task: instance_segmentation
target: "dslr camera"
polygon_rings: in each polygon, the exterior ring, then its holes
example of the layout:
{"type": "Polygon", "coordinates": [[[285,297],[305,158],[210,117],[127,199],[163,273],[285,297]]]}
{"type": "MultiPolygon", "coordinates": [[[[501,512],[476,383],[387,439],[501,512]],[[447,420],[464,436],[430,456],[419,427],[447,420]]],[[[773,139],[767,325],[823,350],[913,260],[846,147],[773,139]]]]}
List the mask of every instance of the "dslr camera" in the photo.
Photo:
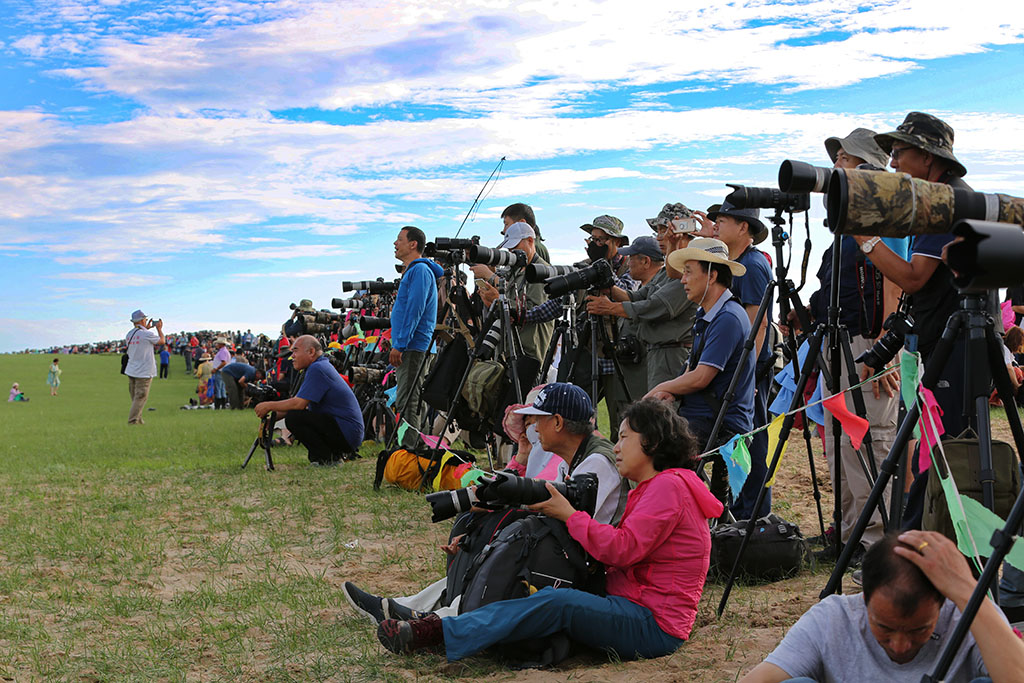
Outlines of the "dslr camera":
{"type": "Polygon", "coordinates": [[[614,272],[609,262],[604,259],[600,259],[587,266],[563,275],[557,275],[546,280],[544,288],[546,293],[550,296],[560,296],[576,290],[585,289],[605,289],[614,286],[614,272]]]}
{"type": "Polygon", "coordinates": [[[283,399],[284,395],[273,385],[266,381],[252,383],[246,383],[244,390],[245,395],[251,398],[253,403],[256,404],[268,401],[274,401],[283,399]]]}
{"type": "Polygon", "coordinates": [[[400,282],[399,280],[391,281],[384,281],[383,276],[375,280],[365,281],[342,281],[342,288],[343,292],[358,291],[366,291],[371,294],[389,294],[397,292],[400,282]]]}
{"type": "Polygon", "coordinates": [[[525,478],[506,472],[496,472],[492,476],[482,478],[477,486],[428,494],[425,499],[430,503],[433,523],[448,519],[475,506],[493,509],[508,506],[528,505],[548,500],[550,496],[545,484],[550,483],[577,509],[592,515],[596,506],[598,486],[597,474],[585,473],[568,478],[564,483],[525,478]]]}
{"type": "Polygon", "coordinates": [[[887,331],[873,346],[855,359],[856,362],[863,363],[878,371],[882,369],[893,360],[896,354],[905,343],[907,335],[914,332],[914,322],[908,313],[901,308],[890,315],[883,323],[883,329],[887,331]]]}

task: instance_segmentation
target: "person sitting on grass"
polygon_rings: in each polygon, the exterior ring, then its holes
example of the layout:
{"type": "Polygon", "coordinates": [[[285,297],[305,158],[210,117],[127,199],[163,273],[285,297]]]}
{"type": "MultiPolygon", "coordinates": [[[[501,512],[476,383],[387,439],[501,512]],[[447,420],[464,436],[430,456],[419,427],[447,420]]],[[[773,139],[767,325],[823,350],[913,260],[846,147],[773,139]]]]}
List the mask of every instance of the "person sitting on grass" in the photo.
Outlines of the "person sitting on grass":
{"type": "MultiPolygon", "coordinates": [[[[539,446],[536,450],[532,442],[520,443],[521,453],[529,447],[529,457],[517,458],[507,469],[522,474],[530,473],[540,478],[591,473],[597,476],[598,489],[594,518],[603,523],[614,523],[620,519],[626,506],[628,488],[617,469],[612,443],[593,432],[594,407],[588,394],[578,386],[566,383],[552,383],[534,389],[528,396],[533,398],[530,405],[522,405],[512,410],[506,422],[517,436],[521,433],[525,437],[528,426],[536,433],[539,446]],[[533,467],[529,464],[534,457],[538,458],[533,467]]],[[[429,585],[414,595],[396,598],[386,598],[363,591],[351,582],[345,582],[343,589],[346,599],[352,607],[377,624],[388,618],[412,619],[435,613],[445,616],[458,614],[462,596],[446,594],[448,579],[443,578],[429,585]]],[[[456,535],[441,549],[449,555],[448,567],[456,566],[456,554],[481,552],[474,542],[481,538],[473,534],[456,535]]],[[[477,525],[461,518],[455,523],[469,522],[459,528],[486,528],[486,524],[477,525]]],[[[516,519],[501,512],[502,525],[516,519]]]]}
{"type": "Polygon", "coordinates": [[[28,402],[29,400],[20,389],[18,382],[13,382],[9,395],[8,402],[28,402]]]}
{"type": "Polygon", "coordinates": [[[569,588],[545,588],[525,598],[496,602],[457,616],[441,618],[434,614],[413,621],[384,620],[378,627],[378,640],[391,652],[404,653],[423,648],[443,648],[449,661],[461,660],[498,643],[548,637],[561,631],[572,641],[610,652],[622,659],[649,658],[672,654],[690,635],[709,566],[711,541],[707,520],[720,516],[723,505],[711,494],[695,472],[697,445],[684,420],[657,400],[643,400],[625,409],[615,450],[619,474],[638,484],[630,493],[624,514],[616,526],[598,523],[584,512],[578,511],[548,483],[549,499],[530,507],[536,511],[566,522],[570,534],[587,552],[607,567],[607,597],[569,588]]]}
{"type": "MultiPolygon", "coordinates": [[[[891,532],[865,552],[862,571],[863,594],[829,596],[805,613],[768,657],[743,678],[739,683],[781,683],[785,681],[903,681],[916,683],[932,671],[977,584],[968,565],[954,543],[939,533],[924,531],[891,532]]],[[[1024,643],[1010,626],[997,606],[987,599],[982,604],[944,680],[962,682],[973,681],[1024,682],[1024,643]]]]}

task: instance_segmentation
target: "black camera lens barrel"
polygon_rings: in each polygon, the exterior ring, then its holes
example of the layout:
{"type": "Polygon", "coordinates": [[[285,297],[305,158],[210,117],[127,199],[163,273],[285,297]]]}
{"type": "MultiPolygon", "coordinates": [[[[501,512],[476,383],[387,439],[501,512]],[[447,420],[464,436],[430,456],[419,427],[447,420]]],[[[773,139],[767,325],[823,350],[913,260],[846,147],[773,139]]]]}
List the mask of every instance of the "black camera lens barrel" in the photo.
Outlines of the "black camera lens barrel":
{"type": "Polygon", "coordinates": [[[391,329],[391,320],[388,318],[369,316],[360,316],[359,321],[360,328],[366,330],[391,329]]]}
{"type": "Polygon", "coordinates": [[[342,292],[357,291],[366,291],[372,294],[382,294],[391,293],[397,291],[399,285],[399,281],[384,281],[382,277],[376,280],[364,281],[342,281],[342,292]]]}
{"type": "Polygon", "coordinates": [[[777,209],[794,213],[809,210],[810,206],[809,194],[784,192],[776,188],[749,187],[736,184],[726,184],[734,190],[726,196],[726,201],[739,209],[752,208],[777,209]]]}
{"type": "Polygon", "coordinates": [[[480,236],[474,236],[470,238],[453,238],[437,237],[433,242],[437,251],[448,251],[469,249],[479,244],[480,236]]]}
{"type": "Polygon", "coordinates": [[[576,290],[596,288],[600,289],[611,287],[614,283],[614,272],[606,259],[600,259],[587,267],[572,271],[566,274],[550,278],[545,282],[544,290],[550,296],[560,296],[576,290]]]}
{"type": "Polygon", "coordinates": [[[823,193],[827,191],[833,172],[832,168],[820,167],[804,162],[791,160],[784,160],[780,166],[778,176],[779,189],[785,193],[823,193]]]}
{"type": "Polygon", "coordinates": [[[575,266],[557,265],[544,265],[535,263],[527,265],[525,272],[525,278],[528,283],[537,283],[544,282],[551,278],[570,274],[576,270],[575,266]]]}
{"type": "Polygon", "coordinates": [[[975,292],[1018,285],[1024,282],[1024,231],[1016,224],[976,220],[961,220],[953,226],[952,233],[962,239],[952,243],[947,247],[946,260],[954,274],[954,284],[962,290],[975,292]]]}

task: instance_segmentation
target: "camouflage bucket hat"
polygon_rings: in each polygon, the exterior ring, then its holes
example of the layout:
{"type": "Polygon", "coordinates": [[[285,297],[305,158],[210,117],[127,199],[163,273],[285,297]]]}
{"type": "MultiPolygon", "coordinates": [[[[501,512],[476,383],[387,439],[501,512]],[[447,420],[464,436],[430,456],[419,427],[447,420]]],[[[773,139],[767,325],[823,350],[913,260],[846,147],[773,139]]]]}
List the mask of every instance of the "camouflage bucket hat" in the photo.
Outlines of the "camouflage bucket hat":
{"type": "Polygon", "coordinates": [[[313,302],[308,299],[303,299],[299,301],[298,310],[313,310],[313,302]]]}
{"type": "Polygon", "coordinates": [[[875,140],[887,154],[891,154],[893,142],[898,140],[952,162],[951,172],[959,178],[967,174],[967,169],[953,154],[954,131],[948,124],[934,116],[920,112],[910,112],[900,126],[893,132],[876,135],[875,140]]]}
{"type": "Polygon", "coordinates": [[[593,219],[592,222],[580,226],[580,229],[588,233],[595,229],[605,232],[609,236],[617,238],[621,240],[623,246],[629,244],[629,238],[623,234],[624,226],[623,222],[619,218],[609,215],[602,215],[593,219]]]}
{"type": "Polygon", "coordinates": [[[675,233],[685,234],[698,232],[700,229],[693,211],[682,203],[672,203],[664,205],[657,217],[646,219],[649,226],[656,231],[663,225],[671,225],[675,233]]]}
{"type": "Polygon", "coordinates": [[[856,128],[844,138],[830,137],[825,140],[824,145],[831,160],[835,163],[837,155],[841,149],[850,155],[862,159],[866,162],[884,170],[888,163],[888,152],[882,149],[876,141],[877,134],[872,130],[864,128],[856,128]]]}

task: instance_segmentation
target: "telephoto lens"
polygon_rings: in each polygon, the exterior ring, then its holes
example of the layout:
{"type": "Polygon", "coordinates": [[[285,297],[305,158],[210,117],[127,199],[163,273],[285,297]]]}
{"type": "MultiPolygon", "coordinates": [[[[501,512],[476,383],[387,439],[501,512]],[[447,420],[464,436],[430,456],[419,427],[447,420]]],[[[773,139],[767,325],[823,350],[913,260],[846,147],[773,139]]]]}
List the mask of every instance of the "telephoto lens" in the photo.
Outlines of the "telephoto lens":
{"type": "Polygon", "coordinates": [[[585,289],[605,289],[614,285],[614,272],[606,259],[600,259],[587,267],[548,279],[544,287],[546,293],[550,296],[560,296],[576,290],[585,289]]]}
{"type": "Polygon", "coordinates": [[[735,184],[726,184],[734,190],[726,197],[726,201],[740,209],[753,208],[776,209],[793,213],[809,210],[810,205],[809,195],[781,191],[775,188],[767,188],[747,187],[735,184]]]}
{"type": "Polygon", "coordinates": [[[391,329],[391,320],[388,318],[368,316],[359,316],[360,329],[366,330],[391,329]]]}
{"type": "Polygon", "coordinates": [[[363,300],[351,298],[347,299],[339,298],[332,298],[331,307],[339,309],[361,309],[365,307],[363,300]]]}
{"type": "Polygon", "coordinates": [[[399,286],[399,281],[385,282],[382,277],[376,280],[366,281],[342,281],[342,291],[346,292],[353,291],[366,291],[372,294],[383,294],[395,292],[399,286]]]}
{"type": "Polygon", "coordinates": [[[315,335],[320,334],[330,334],[333,328],[333,324],[318,323],[316,315],[302,315],[298,317],[303,334],[315,335]]]}
{"type": "Polygon", "coordinates": [[[471,238],[451,238],[439,237],[434,240],[435,248],[439,251],[448,251],[469,249],[479,244],[480,236],[474,236],[471,238]]]}
{"type": "Polygon", "coordinates": [[[576,270],[575,266],[555,265],[529,264],[525,270],[525,278],[528,283],[538,283],[543,282],[553,277],[568,275],[576,270]]]}
{"type": "Polygon", "coordinates": [[[789,160],[784,160],[780,166],[778,176],[779,189],[785,193],[826,193],[834,169],[815,166],[805,162],[789,160]]]}
{"type": "Polygon", "coordinates": [[[477,245],[473,245],[469,250],[469,260],[471,263],[499,267],[507,266],[513,269],[524,268],[527,264],[527,258],[525,252],[518,250],[514,250],[510,251],[501,249],[493,249],[477,245]]]}

